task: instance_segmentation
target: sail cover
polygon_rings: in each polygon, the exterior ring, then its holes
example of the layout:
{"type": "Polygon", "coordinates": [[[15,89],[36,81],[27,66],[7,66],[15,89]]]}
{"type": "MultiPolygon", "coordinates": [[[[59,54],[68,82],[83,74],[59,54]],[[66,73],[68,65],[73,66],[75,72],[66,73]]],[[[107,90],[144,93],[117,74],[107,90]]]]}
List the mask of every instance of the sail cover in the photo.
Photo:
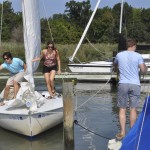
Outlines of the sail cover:
{"type": "Polygon", "coordinates": [[[136,122],[127,135],[123,140],[122,142],[122,146],[120,150],[150,150],[150,138],[149,140],[150,134],[150,96],[148,96],[147,98],[146,96],[144,107],[143,105],[143,109],[138,118],[136,122]]]}
{"type": "Polygon", "coordinates": [[[24,37],[25,54],[27,67],[28,80],[33,86],[34,87],[33,73],[37,68],[40,62],[32,63],[32,59],[38,57],[39,57],[41,48],[41,40],[40,23],[39,5],[39,0],[22,0],[22,7],[23,19],[24,37]]]}

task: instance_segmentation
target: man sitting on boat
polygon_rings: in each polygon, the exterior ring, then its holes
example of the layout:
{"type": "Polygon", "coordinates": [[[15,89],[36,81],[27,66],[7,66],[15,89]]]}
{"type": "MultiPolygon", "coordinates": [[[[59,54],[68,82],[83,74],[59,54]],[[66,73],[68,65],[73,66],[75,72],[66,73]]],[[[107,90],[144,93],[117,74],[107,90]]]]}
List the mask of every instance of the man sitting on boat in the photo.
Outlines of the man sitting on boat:
{"type": "Polygon", "coordinates": [[[20,87],[19,82],[23,81],[25,72],[26,70],[26,64],[19,58],[13,58],[12,54],[9,52],[4,52],[3,54],[3,58],[5,62],[4,63],[0,65],[0,70],[5,69],[9,71],[10,72],[10,76],[7,81],[6,84],[4,91],[4,95],[2,99],[3,101],[0,105],[4,105],[4,100],[7,100],[10,88],[12,85],[14,88],[14,98],[15,100],[18,91],[20,87]]]}

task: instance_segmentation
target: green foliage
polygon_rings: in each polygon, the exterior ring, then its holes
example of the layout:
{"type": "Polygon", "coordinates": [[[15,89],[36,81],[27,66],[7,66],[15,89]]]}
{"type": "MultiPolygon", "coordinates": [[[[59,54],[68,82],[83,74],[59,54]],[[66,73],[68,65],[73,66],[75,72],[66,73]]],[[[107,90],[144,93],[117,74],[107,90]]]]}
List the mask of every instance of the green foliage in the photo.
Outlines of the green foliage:
{"type": "MultiPolygon", "coordinates": [[[[77,58],[78,58],[83,62],[99,60],[105,60],[112,57],[112,53],[117,50],[117,44],[108,44],[102,43],[104,44],[96,44],[92,45],[98,50],[96,50],[89,44],[83,44],[79,50],[77,54],[77,58]]],[[[18,57],[25,61],[25,52],[23,43],[12,42],[10,43],[3,42],[1,48],[1,57],[4,52],[8,51],[12,53],[13,57],[18,57]]],[[[73,53],[77,45],[75,44],[57,44],[55,45],[58,50],[60,55],[62,65],[64,63],[69,63],[69,58],[73,53]]],[[[42,48],[41,49],[45,48],[46,44],[42,44],[42,48]]],[[[0,63],[4,62],[3,61],[2,56],[0,59],[0,63]]]]}
{"type": "Polygon", "coordinates": [[[79,26],[84,28],[85,27],[87,22],[88,22],[91,12],[90,8],[91,8],[90,2],[89,0],[81,2],[77,2],[73,0],[69,1],[71,2],[67,2],[65,6],[66,6],[66,8],[65,12],[70,20],[74,23],[77,25],[75,26],[79,26]]]}
{"type": "MultiPolygon", "coordinates": [[[[62,44],[73,44],[78,43],[87,24],[92,13],[90,2],[90,0],[79,2],[72,0],[66,3],[66,8],[63,14],[55,14],[48,19],[44,18],[41,19],[41,38],[42,44],[50,40],[54,40],[55,43],[62,44]]],[[[112,8],[106,7],[98,9],[92,22],[87,33],[86,37],[93,43],[118,43],[118,36],[120,20],[120,10],[121,4],[119,3],[112,8]]],[[[150,8],[146,9],[142,8],[138,9],[133,7],[129,5],[125,1],[124,5],[123,18],[122,29],[122,33],[126,37],[134,37],[140,42],[150,43],[150,38],[149,34],[150,28],[150,8]]],[[[4,10],[3,8],[2,34],[1,38],[2,42],[6,42],[10,41],[21,42],[23,41],[23,34],[22,13],[20,12],[15,13],[12,7],[12,3],[9,1],[4,1],[3,4],[4,10]]],[[[84,38],[83,42],[84,44],[88,42],[84,38]]]]}

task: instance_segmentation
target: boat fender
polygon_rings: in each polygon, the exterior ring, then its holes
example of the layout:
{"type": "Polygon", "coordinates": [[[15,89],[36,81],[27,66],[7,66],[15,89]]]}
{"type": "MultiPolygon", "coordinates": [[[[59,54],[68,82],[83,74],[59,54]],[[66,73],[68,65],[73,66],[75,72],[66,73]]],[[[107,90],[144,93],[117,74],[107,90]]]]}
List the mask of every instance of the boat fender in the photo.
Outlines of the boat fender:
{"type": "Polygon", "coordinates": [[[120,149],[122,145],[121,141],[117,141],[116,139],[111,139],[110,141],[109,139],[108,146],[108,150],[119,150],[120,149]]]}

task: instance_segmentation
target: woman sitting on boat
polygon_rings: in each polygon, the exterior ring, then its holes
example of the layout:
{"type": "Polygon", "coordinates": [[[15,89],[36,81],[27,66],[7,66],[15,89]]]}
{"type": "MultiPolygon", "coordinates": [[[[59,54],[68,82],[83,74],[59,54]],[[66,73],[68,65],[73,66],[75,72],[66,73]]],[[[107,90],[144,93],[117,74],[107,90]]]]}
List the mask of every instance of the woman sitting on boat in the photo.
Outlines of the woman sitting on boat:
{"type": "Polygon", "coordinates": [[[54,85],[54,80],[56,72],[56,70],[59,75],[61,72],[60,58],[59,55],[58,51],[54,46],[54,42],[50,41],[48,43],[47,41],[47,45],[46,48],[42,50],[40,57],[36,58],[32,60],[33,62],[38,61],[40,61],[42,59],[44,60],[43,65],[43,72],[47,87],[48,91],[50,95],[48,98],[49,99],[53,98],[56,95],[54,85]]]}

